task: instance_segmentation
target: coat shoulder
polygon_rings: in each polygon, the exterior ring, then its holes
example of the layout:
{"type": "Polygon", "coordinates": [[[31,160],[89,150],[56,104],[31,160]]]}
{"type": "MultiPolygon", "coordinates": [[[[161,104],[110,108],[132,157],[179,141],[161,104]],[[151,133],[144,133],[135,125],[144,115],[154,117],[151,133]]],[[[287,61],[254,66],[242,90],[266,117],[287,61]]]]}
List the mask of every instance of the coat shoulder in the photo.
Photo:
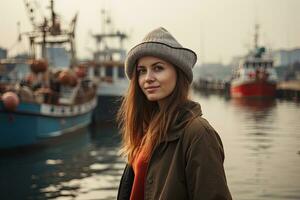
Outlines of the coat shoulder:
{"type": "Polygon", "coordinates": [[[197,142],[201,143],[204,142],[208,144],[210,146],[219,147],[223,148],[223,145],[221,139],[219,135],[206,119],[200,116],[198,116],[190,121],[187,125],[183,134],[185,142],[189,147],[189,144],[197,142]]]}
{"type": "Polygon", "coordinates": [[[201,138],[205,136],[206,134],[210,134],[213,132],[215,132],[214,128],[212,127],[206,119],[200,116],[198,116],[190,121],[185,128],[184,135],[187,137],[191,137],[192,139],[201,138]]]}

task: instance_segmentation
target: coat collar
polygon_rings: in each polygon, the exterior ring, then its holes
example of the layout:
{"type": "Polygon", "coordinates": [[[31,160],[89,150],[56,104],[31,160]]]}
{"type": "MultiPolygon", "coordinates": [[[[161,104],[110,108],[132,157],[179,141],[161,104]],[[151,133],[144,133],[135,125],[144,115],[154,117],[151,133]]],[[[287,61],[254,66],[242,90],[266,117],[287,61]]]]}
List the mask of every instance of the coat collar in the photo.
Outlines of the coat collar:
{"type": "Polygon", "coordinates": [[[177,116],[175,117],[174,121],[171,125],[169,129],[169,131],[166,137],[162,142],[170,142],[176,140],[184,133],[184,129],[189,122],[193,119],[199,116],[202,116],[202,112],[200,104],[192,101],[188,101],[188,102],[179,107],[177,116]]]}

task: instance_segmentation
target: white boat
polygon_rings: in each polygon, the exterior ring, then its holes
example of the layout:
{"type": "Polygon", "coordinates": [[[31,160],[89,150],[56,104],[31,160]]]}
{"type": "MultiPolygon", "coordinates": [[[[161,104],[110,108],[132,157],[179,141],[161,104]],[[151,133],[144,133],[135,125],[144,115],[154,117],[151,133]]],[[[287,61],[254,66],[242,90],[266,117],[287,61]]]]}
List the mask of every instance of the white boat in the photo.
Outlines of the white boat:
{"type": "MultiPolygon", "coordinates": [[[[92,35],[95,41],[96,45],[96,49],[93,53],[93,60],[89,64],[94,67],[93,75],[98,83],[97,95],[98,101],[98,105],[94,111],[94,120],[100,122],[114,122],[116,114],[120,104],[120,101],[127,89],[129,82],[125,76],[124,67],[124,62],[126,54],[126,51],[123,46],[123,41],[127,38],[126,34],[118,31],[108,32],[103,31],[102,33],[92,35]]],[[[106,18],[103,26],[104,28],[106,24],[110,25],[110,19],[106,18]]],[[[103,18],[105,18],[105,13],[103,10],[103,18]]]]}

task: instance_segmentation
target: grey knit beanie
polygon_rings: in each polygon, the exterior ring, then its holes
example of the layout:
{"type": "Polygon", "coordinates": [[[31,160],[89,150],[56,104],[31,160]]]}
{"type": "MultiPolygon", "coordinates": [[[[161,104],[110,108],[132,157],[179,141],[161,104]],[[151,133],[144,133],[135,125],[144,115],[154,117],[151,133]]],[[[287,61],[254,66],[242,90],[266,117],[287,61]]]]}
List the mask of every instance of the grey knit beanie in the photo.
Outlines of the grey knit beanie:
{"type": "Polygon", "coordinates": [[[191,83],[193,79],[193,75],[192,68],[195,64],[197,60],[197,56],[195,52],[187,48],[183,48],[181,44],[179,44],[175,38],[164,28],[160,27],[148,33],[141,43],[132,48],[128,53],[125,62],[125,71],[128,78],[131,79],[137,63],[136,63],[138,59],[144,56],[152,56],[157,57],[166,61],[181,69],[187,77],[190,83],[191,83]]]}

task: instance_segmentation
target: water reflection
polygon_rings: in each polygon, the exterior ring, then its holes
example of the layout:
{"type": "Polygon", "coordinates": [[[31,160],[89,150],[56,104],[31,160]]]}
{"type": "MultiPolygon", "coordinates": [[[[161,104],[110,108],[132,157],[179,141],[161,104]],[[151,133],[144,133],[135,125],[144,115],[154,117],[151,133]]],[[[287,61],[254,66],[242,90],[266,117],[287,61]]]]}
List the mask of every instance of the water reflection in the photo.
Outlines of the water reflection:
{"type": "MultiPolygon", "coordinates": [[[[202,105],[203,115],[219,133],[223,141],[225,152],[225,167],[228,183],[234,199],[243,200],[271,200],[275,199],[286,200],[300,199],[300,131],[299,116],[300,118],[300,105],[292,102],[271,100],[258,100],[230,99],[217,95],[203,95],[196,93],[192,97],[202,105]]],[[[77,134],[44,148],[34,148],[16,154],[0,155],[0,199],[56,199],[60,200],[73,199],[78,200],[87,199],[116,199],[117,190],[124,163],[118,154],[120,142],[120,138],[116,126],[102,126],[88,128],[77,134]]]]}
{"type": "MultiPolygon", "coordinates": [[[[250,156],[259,157],[264,156],[270,153],[273,145],[275,135],[274,134],[275,129],[274,124],[274,111],[276,107],[276,103],[275,99],[255,99],[239,98],[237,99],[231,99],[231,102],[235,107],[240,116],[243,123],[242,125],[242,133],[244,136],[239,138],[243,144],[244,148],[250,150],[250,156]]],[[[259,163],[264,161],[258,158],[257,163],[257,170],[259,171],[261,167],[259,163]]]]}
{"type": "Polygon", "coordinates": [[[120,177],[124,166],[124,163],[118,155],[119,145],[120,140],[116,127],[107,126],[88,129],[85,129],[79,134],[50,148],[42,148],[27,154],[20,153],[12,155],[1,155],[0,170],[1,174],[0,181],[1,191],[0,198],[3,199],[87,199],[115,199],[120,177]]]}
{"type": "Polygon", "coordinates": [[[246,111],[250,111],[254,112],[261,111],[268,111],[273,109],[276,105],[276,100],[272,98],[264,98],[266,99],[258,98],[232,98],[231,101],[235,106],[245,110],[246,111]]]}
{"type": "Polygon", "coordinates": [[[291,200],[300,199],[300,161],[299,156],[300,138],[299,136],[300,124],[298,123],[300,115],[299,105],[295,102],[281,101],[274,99],[229,99],[225,96],[197,93],[194,93],[194,99],[202,105],[204,115],[219,133],[223,141],[225,152],[225,167],[228,183],[234,199],[243,200],[272,200],[276,199],[281,200],[291,200]]]}

